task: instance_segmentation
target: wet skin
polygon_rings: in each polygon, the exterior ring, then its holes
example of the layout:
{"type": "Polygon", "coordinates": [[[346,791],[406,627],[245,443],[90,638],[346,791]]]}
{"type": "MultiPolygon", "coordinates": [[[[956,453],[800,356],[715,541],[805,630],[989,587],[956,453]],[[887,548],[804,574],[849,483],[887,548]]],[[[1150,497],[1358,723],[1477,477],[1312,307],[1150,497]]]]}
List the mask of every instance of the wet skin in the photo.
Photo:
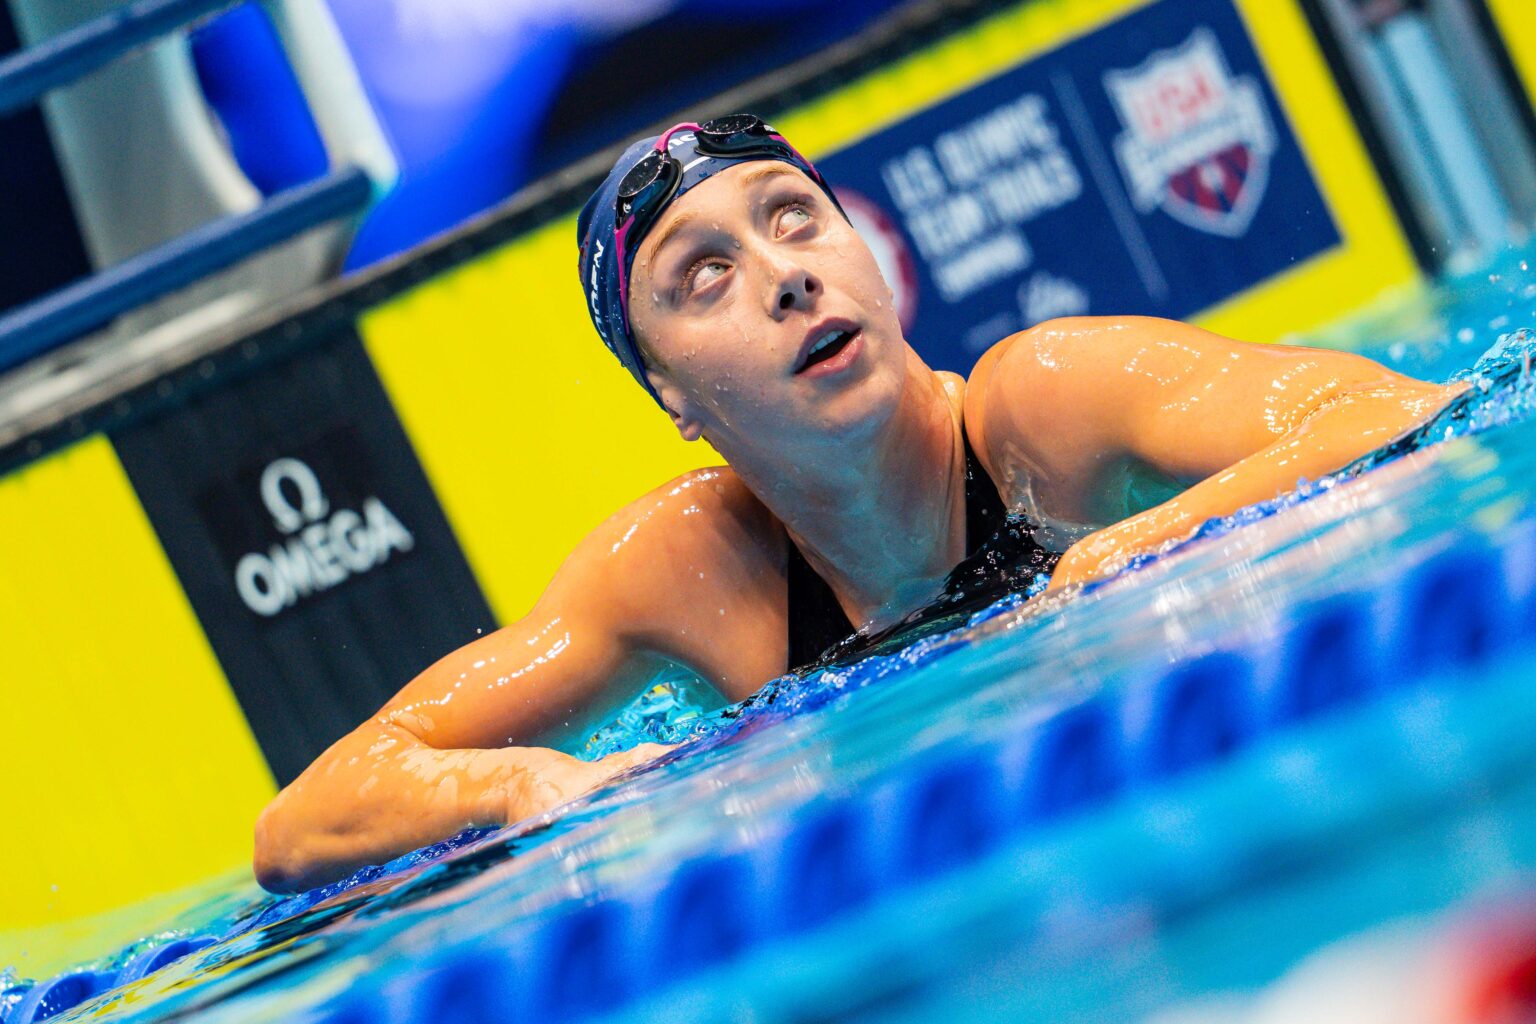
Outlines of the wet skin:
{"type": "Polygon", "coordinates": [[[1052,320],[1002,340],[978,362],[969,379],[929,369],[903,337],[890,292],[867,248],[814,185],[789,165],[765,161],[735,165],[698,186],[667,209],[637,253],[630,291],[631,320],[656,364],[650,377],[683,439],[706,438],[730,464],[674,479],[615,513],[573,550],[529,615],[443,658],[402,689],[379,713],[336,743],[270,804],[257,823],[255,867],[261,884],[280,892],[313,886],[475,825],[507,824],[551,809],[661,750],[649,745],[589,765],[547,747],[582,737],[668,664],[686,666],[736,701],[787,669],[786,558],[792,542],[828,582],[853,623],[886,625],[929,600],[964,552],[963,424],[1004,499],[1074,538],[1051,581],[1053,589],[1113,571],[1136,553],[1187,535],[1204,520],[1277,495],[1379,447],[1433,414],[1458,390],[1405,378],[1359,356],[1315,349],[1244,344],[1177,322],[1136,316],[1052,320]],[[1127,475],[1164,480],[1185,490],[1148,510],[1127,505],[1127,475]],[[829,360],[807,362],[815,340],[834,328],[854,334],[829,360]]]}

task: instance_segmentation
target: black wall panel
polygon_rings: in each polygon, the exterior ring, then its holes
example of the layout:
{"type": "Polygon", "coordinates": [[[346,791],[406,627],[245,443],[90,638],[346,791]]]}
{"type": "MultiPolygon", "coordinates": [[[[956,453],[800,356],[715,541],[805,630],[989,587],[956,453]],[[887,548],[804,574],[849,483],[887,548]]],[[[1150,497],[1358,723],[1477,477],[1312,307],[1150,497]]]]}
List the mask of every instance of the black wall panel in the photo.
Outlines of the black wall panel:
{"type": "Polygon", "coordinates": [[[494,626],[492,615],[355,330],[347,329],[299,354],[113,436],[118,452],[280,784],[286,784],[334,740],[362,721],[423,667],[494,626]]]}

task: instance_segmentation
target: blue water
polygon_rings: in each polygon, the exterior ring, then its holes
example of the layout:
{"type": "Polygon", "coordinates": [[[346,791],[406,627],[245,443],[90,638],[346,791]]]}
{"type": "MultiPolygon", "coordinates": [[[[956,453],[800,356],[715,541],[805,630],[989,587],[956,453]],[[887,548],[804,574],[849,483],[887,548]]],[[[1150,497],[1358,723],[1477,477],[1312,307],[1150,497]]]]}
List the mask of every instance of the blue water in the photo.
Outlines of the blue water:
{"type": "MultiPolygon", "coordinates": [[[[593,753],[641,738],[694,742],[665,766],[577,802],[559,815],[493,834],[469,835],[300,898],[226,903],[169,925],[147,948],[177,933],[219,941],[59,1019],[170,1020],[197,1010],[219,1020],[271,1019],[331,1007],[352,987],[404,1019],[448,1019],[437,984],[471,995],[500,969],[488,957],[511,946],[537,948],[543,923],[621,893],[625,908],[647,907],[676,865],[735,854],[764,872],[761,850],[796,841],[809,817],[850,800],[886,808],[916,768],[943,763],[1099,693],[1137,693],[1131,680],[1235,646],[1262,664],[1301,607],[1346,594],[1398,594],[1404,569],[1474,542],[1522,551],[1536,507],[1536,436],[1527,361],[1535,345],[1512,328],[1536,320],[1536,278],[1511,263],[1334,329],[1315,340],[1349,345],[1419,376],[1473,380],[1468,402],[1421,433],[1412,451],[1395,451],[1233,517],[1083,593],[1026,603],[1017,594],[969,614],[969,624],[851,664],[777,680],[746,704],[718,708],[686,680],[666,681],[588,746],[593,753]]],[[[653,965],[617,964],[607,985],[617,1019],[796,1018],[814,1010],[863,1019],[1125,1019],[1210,992],[1250,994],[1313,949],[1385,920],[1440,910],[1536,869],[1535,768],[1522,755],[1536,718],[1527,660],[1508,650],[1471,672],[1454,664],[1398,667],[1442,682],[1280,731],[1212,768],[1105,797],[981,858],[904,883],[817,928],[751,935],[741,956],[705,971],[686,969],[675,937],[657,946],[653,965]]],[[[753,886],[715,886],[706,899],[753,921],[753,886]]],[[[109,974],[137,950],[82,950],[82,961],[109,974]]],[[[1448,609],[1483,599],[1448,577],[1441,598],[1448,609]]]]}

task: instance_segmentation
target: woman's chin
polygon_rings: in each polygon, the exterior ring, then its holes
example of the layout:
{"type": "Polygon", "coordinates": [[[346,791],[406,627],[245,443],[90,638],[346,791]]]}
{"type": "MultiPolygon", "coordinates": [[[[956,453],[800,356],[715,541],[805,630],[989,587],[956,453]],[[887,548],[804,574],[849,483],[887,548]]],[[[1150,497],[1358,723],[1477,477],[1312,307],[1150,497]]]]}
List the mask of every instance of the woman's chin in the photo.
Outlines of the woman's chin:
{"type": "Polygon", "coordinates": [[[818,424],[822,432],[839,443],[856,443],[877,436],[892,419],[900,405],[901,388],[881,374],[872,374],[856,384],[833,394],[822,396],[807,419],[818,424]]]}

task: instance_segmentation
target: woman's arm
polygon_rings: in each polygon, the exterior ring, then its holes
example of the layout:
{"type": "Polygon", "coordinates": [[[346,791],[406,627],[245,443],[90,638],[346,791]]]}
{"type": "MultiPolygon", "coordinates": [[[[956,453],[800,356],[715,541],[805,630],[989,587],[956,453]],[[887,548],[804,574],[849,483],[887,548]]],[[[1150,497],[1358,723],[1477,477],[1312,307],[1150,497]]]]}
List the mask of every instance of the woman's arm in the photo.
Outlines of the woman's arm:
{"type": "Polygon", "coordinates": [[[661,751],[651,744],[589,764],[547,747],[547,743],[581,738],[668,664],[682,663],[734,696],[752,675],[758,684],[782,670],[783,617],[763,613],[782,601],[783,582],[772,580],[773,546],[766,517],[756,513],[740,485],[703,471],[660,488],[603,523],[571,554],[529,616],[442,658],[411,682],[374,716],[332,746],[270,803],[256,825],[255,870],[263,887],[292,892],[326,882],[456,833],[466,826],[508,824],[549,810],[661,751]],[[727,668],[719,651],[734,652],[727,668]]]}
{"type": "Polygon", "coordinates": [[[1454,389],[1430,397],[1412,388],[1368,387],[1339,393],[1274,442],[1206,478],[1169,501],[1082,538],[1067,551],[1051,577],[1051,589],[1113,573],[1138,553],[1151,550],[1166,542],[1188,536],[1204,522],[1293,489],[1301,478],[1316,478],[1339,469],[1359,457],[1384,446],[1430,416],[1454,395],[1454,389]]]}
{"type": "MultiPolygon", "coordinates": [[[[375,745],[396,743],[392,757],[373,757],[373,771],[358,785],[358,772],[335,773],[315,788],[330,794],[352,785],[354,795],[338,808],[321,809],[324,797],[307,795],[309,769],[266,808],[257,821],[254,867],[258,883],[273,893],[299,892],[340,878],[365,865],[380,863],[473,826],[500,826],[528,818],[558,806],[595,787],[620,772],[653,759],[669,748],[647,743],[591,763],[545,748],[510,748],[499,750],[435,750],[405,734],[381,735],[375,745]]],[[[353,760],[345,755],[362,747],[353,733],[337,743],[317,765],[353,760]]]]}
{"type": "Polygon", "coordinates": [[[424,671],[375,716],[336,742],[269,804],[256,824],[254,868],[260,885],[272,891],[298,891],[342,877],[363,865],[380,862],[473,826],[500,826],[540,814],[598,785],[613,774],[660,753],[650,745],[591,764],[533,743],[544,739],[554,718],[579,712],[581,720],[604,703],[593,682],[614,693],[643,684],[646,662],[596,620],[573,610],[563,617],[561,633],[553,641],[534,615],[454,652],[424,671]]]}
{"type": "Polygon", "coordinates": [[[1014,338],[993,369],[987,427],[994,452],[998,434],[1022,449],[1035,468],[1037,491],[1070,518],[1092,504],[1091,490],[1104,465],[1133,458],[1175,479],[1200,480],[1175,498],[1090,535],[1067,551],[1052,578],[1052,588],[1113,572],[1138,553],[1189,534],[1203,522],[1293,489],[1300,478],[1318,478],[1388,443],[1435,413],[1463,387],[1434,385],[1397,374],[1362,356],[1326,350],[1242,343],[1175,321],[1130,317],[1054,320],[1014,338]]]}

